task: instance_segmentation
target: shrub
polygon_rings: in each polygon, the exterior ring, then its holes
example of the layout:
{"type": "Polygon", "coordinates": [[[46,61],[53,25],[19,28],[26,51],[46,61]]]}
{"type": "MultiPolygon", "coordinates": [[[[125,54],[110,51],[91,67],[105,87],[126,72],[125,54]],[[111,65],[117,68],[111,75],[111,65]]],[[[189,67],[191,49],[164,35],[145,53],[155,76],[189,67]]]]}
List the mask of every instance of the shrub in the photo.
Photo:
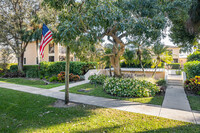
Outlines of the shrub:
{"type": "Polygon", "coordinates": [[[57,77],[58,81],[61,82],[65,82],[65,72],[60,72],[57,77]]]}
{"type": "Polygon", "coordinates": [[[194,61],[192,62],[188,62],[184,64],[184,71],[186,72],[187,76],[188,79],[193,78],[196,76],[200,76],[200,61],[194,61]]]}
{"type": "Polygon", "coordinates": [[[176,73],[175,71],[176,75],[181,75],[181,71],[176,71],[176,73]]]}
{"type": "Polygon", "coordinates": [[[94,84],[98,84],[103,85],[105,80],[107,77],[108,76],[102,75],[98,75],[94,74],[96,75],[92,75],[88,78],[90,81],[90,83],[94,84]]]}
{"type": "Polygon", "coordinates": [[[40,79],[43,79],[45,77],[41,76],[40,75],[40,79]]]}
{"type": "Polygon", "coordinates": [[[4,75],[4,71],[1,67],[0,69],[0,76],[3,76],[4,75]]]}
{"type": "Polygon", "coordinates": [[[191,79],[185,81],[184,85],[185,89],[193,92],[196,94],[200,95],[200,76],[195,76],[195,78],[191,78],[191,79]]]}
{"type": "Polygon", "coordinates": [[[156,84],[159,86],[166,86],[166,80],[162,79],[161,79],[157,81],[156,80],[156,84]]]}
{"type": "Polygon", "coordinates": [[[25,77],[26,75],[24,73],[18,72],[8,72],[2,77],[5,78],[12,78],[21,77],[25,77]]]}
{"type": "Polygon", "coordinates": [[[118,78],[110,77],[105,80],[104,86],[104,90],[109,94],[122,97],[144,97],[155,96],[155,94],[159,92],[159,88],[154,84],[151,83],[144,80],[139,80],[127,78],[123,79],[122,78],[118,78]]]}
{"type": "Polygon", "coordinates": [[[80,80],[80,77],[77,75],[73,75],[72,77],[72,81],[76,81],[80,80]]]}
{"type": "MultiPolygon", "coordinates": [[[[39,77],[38,65],[25,65],[23,69],[24,73],[26,73],[26,76],[29,78],[39,78],[40,76],[39,77]]],[[[10,68],[10,72],[17,72],[18,70],[18,66],[16,65],[12,65],[10,68]]]]}
{"type": "Polygon", "coordinates": [[[180,69],[181,64],[179,63],[171,63],[167,65],[172,69],[180,69]]]}
{"type": "Polygon", "coordinates": [[[188,54],[187,61],[187,62],[194,61],[200,61],[200,52],[199,51],[195,51],[195,52],[189,55],[188,54]]]}
{"type": "Polygon", "coordinates": [[[45,76],[45,79],[48,80],[49,80],[49,76],[45,76]]]}
{"type": "Polygon", "coordinates": [[[52,76],[49,80],[50,82],[54,82],[58,81],[58,80],[57,76],[52,76]]]}
{"type": "MultiPolygon", "coordinates": [[[[65,67],[66,63],[64,62],[42,62],[41,65],[40,70],[40,74],[44,76],[50,76],[59,74],[60,72],[65,71],[65,67]]],[[[81,62],[70,62],[70,73],[72,73],[76,75],[83,75],[89,70],[94,68],[94,66],[98,63],[92,62],[87,62],[89,63],[81,62]]]]}

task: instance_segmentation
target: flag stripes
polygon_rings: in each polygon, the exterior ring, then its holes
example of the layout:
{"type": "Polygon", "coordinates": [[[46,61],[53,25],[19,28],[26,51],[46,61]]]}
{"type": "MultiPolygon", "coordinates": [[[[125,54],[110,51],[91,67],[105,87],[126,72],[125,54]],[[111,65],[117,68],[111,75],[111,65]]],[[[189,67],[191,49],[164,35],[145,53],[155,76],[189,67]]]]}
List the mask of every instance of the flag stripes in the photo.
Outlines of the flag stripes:
{"type": "Polygon", "coordinates": [[[40,48],[40,53],[42,57],[43,59],[44,57],[44,50],[46,46],[53,38],[52,37],[52,33],[45,24],[43,24],[42,33],[41,43],[40,48]]]}

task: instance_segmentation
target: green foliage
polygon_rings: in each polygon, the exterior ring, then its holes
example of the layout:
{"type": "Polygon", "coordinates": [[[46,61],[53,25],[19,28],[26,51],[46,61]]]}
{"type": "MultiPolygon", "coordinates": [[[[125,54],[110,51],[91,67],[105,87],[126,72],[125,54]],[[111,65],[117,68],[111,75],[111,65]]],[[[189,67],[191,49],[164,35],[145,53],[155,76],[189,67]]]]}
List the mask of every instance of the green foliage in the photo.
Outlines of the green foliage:
{"type": "Polygon", "coordinates": [[[57,76],[51,76],[53,77],[49,78],[49,81],[52,82],[57,82],[58,80],[57,76]]]}
{"type": "Polygon", "coordinates": [[[179,71],[175,71],[176,75],[181,75],[181,71],[177,70],[179,71]]]}
{"type": "Polygon", "coordinates": [[[200,61],[191,61],[193,62],[188,62],[184,64],[184,71],[186,72],[187,76],[188,79],[193,78],[196,76],[200,76],[200,61]]]}
{"type": "MultiPolygon", "coordinates": [[[[24,71],[27,75],[28,73],[28,77],[33,78],[39,78],[41,76],[45,77],[46,76],[52,77],[51,76],[59,74],[61,71],[65,71],[65,67],[66,63],[64,62],[41,62],[40,66],[40,70],[38,73],[38,65],[28,65],[24,66],[24,71]]],[[[72,73],[76,75],[83,75],[89,71],[90,69],[94,69],[94,65],[95,66],[98,64],[95,62],[70,62],[70,73],[72,73]]],[[[11,72],[17,72],[18,70],[18,69],[17,65],[12,65],[10,69],[11,72]]]]}
{"type": "Polygon", "coordinates": [[[48,80],[49,80],[49,76],[45,76],[45,79],[48,80]]]}
{"type": "Polygon", "coordinates": [[[184,85],[185,89],[188,89],[186,90],[191,91],[196,94],[200,95],[199,92],[200,94],[200,76],[195,76],[194,78],[188,79],[185,81],[184,85]]]}
{"type": "Polygon", "coordinates": [[[171,64],[166,64],[172,69],[180,69],[181,65],[180,63],[169,63],[171,64]]]}
{"type": "Polygon", "coordinates": [[[194,61],[200,61],[200,52],[199,51],[195,51],[195,52],[189,55],[188,54],[187,61],[187,62],[194,61]]]}
{"type": "Polygon", "coordinates": [[[4,75],[4,71],[1,67],[0,70],[0,77],[4,75]]]}
{"type": "Polygon", "coordinates": [[[131,79],[127,78],[128,79],[117,78],[111,77],[106,79],[104,84],[104,88],[106,92],[112,95],[123,97],[146,97],[155,96],[155,94],[159,92],[159,88],[154,84],[151,83],[144,80],[143,81],[135,79],[131,79]]]}
{"type": "Polygon", "coordinates": [[[107,76],[103,75],[104,74],[100,75],[98,75],[94,74],[96,75],[92,75],[88,78],[90,81],[90,83],[94,84],[98,84],[103,85],[105,80],[106,80],[107,76]]]}
{"type": "Polygon", "coordinates": [[[162,79],[161,79],[157,81],[156,80],[156,84],[159,86],[166,86],[166,80],[162,79]]]}
{"type": "MultiPolygon", "coordinates": [[[[38,65],[28,65],[24,66],[23,70],[24,68],[24,72],[26,75],[26,77],[31,78],[39,78],[39,76],[38,65]]],[[[17,65],[13,65],[11,66],[10,67],[10,72],[17,72],[18,70],[18,66],[17,65]]]]}

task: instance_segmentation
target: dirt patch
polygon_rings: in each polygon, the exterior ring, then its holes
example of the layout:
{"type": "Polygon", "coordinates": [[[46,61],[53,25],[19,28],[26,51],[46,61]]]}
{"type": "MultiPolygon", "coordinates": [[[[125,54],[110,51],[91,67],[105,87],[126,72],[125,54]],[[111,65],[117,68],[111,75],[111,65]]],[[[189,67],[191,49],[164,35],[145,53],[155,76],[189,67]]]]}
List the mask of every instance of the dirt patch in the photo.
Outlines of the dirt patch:
{"type": "Polygon", "coordinates": [[[67,104],[65,104],[64,100],[57,100],[56,102],[51,105],[51,107],[60,108],[65,108],[74,107],[81,104],[70,102],[67,104]]]}

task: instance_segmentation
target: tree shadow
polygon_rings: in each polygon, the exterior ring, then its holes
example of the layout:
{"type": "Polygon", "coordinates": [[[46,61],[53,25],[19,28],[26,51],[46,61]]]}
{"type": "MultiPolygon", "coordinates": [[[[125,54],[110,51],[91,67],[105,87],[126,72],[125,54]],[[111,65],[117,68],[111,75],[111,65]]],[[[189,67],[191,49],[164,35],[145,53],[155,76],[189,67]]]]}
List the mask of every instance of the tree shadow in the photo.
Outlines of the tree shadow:
{"type": "Polygon", "coordinates": [[[64,108],[55,108],[48,105],[50,105],[56,101],[56,99],[51,98],[38,95],[31,94],[5,89],[0,88],[0,132],[6,133],[15,132],[24,132],[29,129],[32,131],[33,130],[52,126],[57,125],[68,122],[75,121],[80,117],[84,118],[85,117],[91,116],[94,114],[91,114],[91,110],[95,109],[99,108],[98,107],[81,104],[78,105],[74,107],[64,108]]]}

